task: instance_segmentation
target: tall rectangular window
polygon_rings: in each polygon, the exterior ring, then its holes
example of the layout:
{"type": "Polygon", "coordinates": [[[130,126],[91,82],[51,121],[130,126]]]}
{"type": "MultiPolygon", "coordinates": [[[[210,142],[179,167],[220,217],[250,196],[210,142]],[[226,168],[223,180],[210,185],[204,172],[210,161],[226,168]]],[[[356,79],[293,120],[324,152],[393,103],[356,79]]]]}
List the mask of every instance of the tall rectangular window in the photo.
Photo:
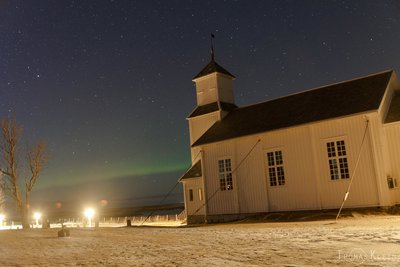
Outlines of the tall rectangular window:
{"type": "Polygon", "coordinates": [[[199,200],[202,201],[203,199],[203,195],[202,188],[199,188],[198,190],[199,200]]]}
{"type": "Polygon", "coordinates": [[[189,189],[189,200],[192,201],[193,201],[193,189],[189,189]]]}
{"type": "Polygon", "coordinates": [[[233,190],[233,183],[232,172],[231,159],[223,159],[218,161],[219,175],[220,190],[224,191],[227,190],[233,190]]]}
{"type": "Polygon", "coordinates": [[[326,142],[327,147],[328,161],[330,173],[330,176],[331,180],[346,179],[350,178],[349,170],[348,165],[346,149],[344,140],[340,140],[336,141],[326,142]]]}
{"type": "Polygon", "coordinates": [[[268,170],[269,182],[270,186],[281,186],[285,185],[285,176],[283,162],[283,155],[282,151],[278,150],[280,151],[275,151],[267,152],[267,158],[268,170]]]}

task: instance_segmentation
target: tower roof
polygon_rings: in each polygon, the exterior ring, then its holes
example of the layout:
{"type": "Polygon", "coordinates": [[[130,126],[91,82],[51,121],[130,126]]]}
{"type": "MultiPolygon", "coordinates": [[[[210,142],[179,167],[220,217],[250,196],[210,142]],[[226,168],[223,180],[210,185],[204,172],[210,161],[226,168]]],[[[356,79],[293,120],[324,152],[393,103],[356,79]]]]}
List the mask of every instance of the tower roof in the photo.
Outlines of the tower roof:
{"type": "Polygon", "coordinates": [[[233,75],[217,63],[216,63],[214,59],[212,58],[210,62],[194,77],[193,76],[193,80],[194,80],[201,77],[215,72],[222,73],[226,75],[230,76],[233,78],[235,78],[235,76],[233,75]]]}

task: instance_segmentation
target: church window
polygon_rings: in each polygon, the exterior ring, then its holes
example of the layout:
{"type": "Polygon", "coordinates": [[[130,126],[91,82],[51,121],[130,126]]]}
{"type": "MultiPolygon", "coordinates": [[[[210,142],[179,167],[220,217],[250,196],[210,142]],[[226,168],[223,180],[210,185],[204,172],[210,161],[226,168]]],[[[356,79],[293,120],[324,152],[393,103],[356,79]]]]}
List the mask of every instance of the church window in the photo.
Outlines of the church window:
{"type": "Polygon", "coordinates": [[[394,184],[393,179],[392,177],[387,177],[388,187],[389,189],[393,189],[394,188],[394,184]]]}
{"type": "Polygon", "coordinates": [[[198,190],[199,200],[202,201],[203,199],[203,195],[202,188],[199,188],[198,190]]]}
{"type": "Polygon", "coordinates": [[[350,176],[348,165],[346,148],[344,140],[340,140],[336,141],[326,142],[327,148],[328,160],[331,180],[347,179],[351,177],[350,176]]]}
{"type": "Polygon", "coordinates": [[[193,189],[189,189],[189,200],[192,201],[193,201],[193,189]]]}
{"type": "Polygon", "coordinates": [[[219,177],[220,190],[222,191],[229,190],[233,190],[233,183],[232,172],[231,159],[227,158],[229,159],[222,159],[218,161],[219,177]]]}
{"type": "Polygon", "coordinates": [[[267,152],[267,160],[268,170],[269,182],[270,186],[281,186],[285,185],[285,175],[283,161],[283,154],[281,150],[279,150],[275,151],[267,152]]]}

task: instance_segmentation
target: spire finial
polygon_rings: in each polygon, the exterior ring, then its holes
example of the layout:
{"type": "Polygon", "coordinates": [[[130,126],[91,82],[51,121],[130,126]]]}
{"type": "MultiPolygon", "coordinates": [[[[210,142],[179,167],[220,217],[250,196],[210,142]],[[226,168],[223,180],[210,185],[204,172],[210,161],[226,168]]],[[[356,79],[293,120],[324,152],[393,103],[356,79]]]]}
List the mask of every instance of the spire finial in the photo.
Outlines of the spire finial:
{"type": "Polygon", "coordinates": [[[215,36],[212,32],[210,37],[211,45],[211,60],[214,61],[214,49],[213,40],[215,37],[215,36]]]}

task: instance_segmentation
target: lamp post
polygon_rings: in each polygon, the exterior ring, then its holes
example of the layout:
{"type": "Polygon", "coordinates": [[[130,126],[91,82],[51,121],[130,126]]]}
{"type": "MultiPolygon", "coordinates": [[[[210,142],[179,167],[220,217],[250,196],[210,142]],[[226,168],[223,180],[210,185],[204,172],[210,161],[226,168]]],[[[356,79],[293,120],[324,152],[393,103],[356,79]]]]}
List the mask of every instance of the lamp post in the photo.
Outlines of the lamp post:
{"type": "Polygon", "coordinates": [[[42,214],[39,212],[34,212],[33,216],[34,216],[36,227],[37,229],[39,226],[39,219],[41,218],[42,214]]]}
{"type": "Polygon", "coordinates": [[[91,222],[92,224],[92,219],[95,213],[94,209],[92,208],[87,208],[86,210],[85,208],[84,214],[88,220],[89,227],[92,227],[91,222]]]}

